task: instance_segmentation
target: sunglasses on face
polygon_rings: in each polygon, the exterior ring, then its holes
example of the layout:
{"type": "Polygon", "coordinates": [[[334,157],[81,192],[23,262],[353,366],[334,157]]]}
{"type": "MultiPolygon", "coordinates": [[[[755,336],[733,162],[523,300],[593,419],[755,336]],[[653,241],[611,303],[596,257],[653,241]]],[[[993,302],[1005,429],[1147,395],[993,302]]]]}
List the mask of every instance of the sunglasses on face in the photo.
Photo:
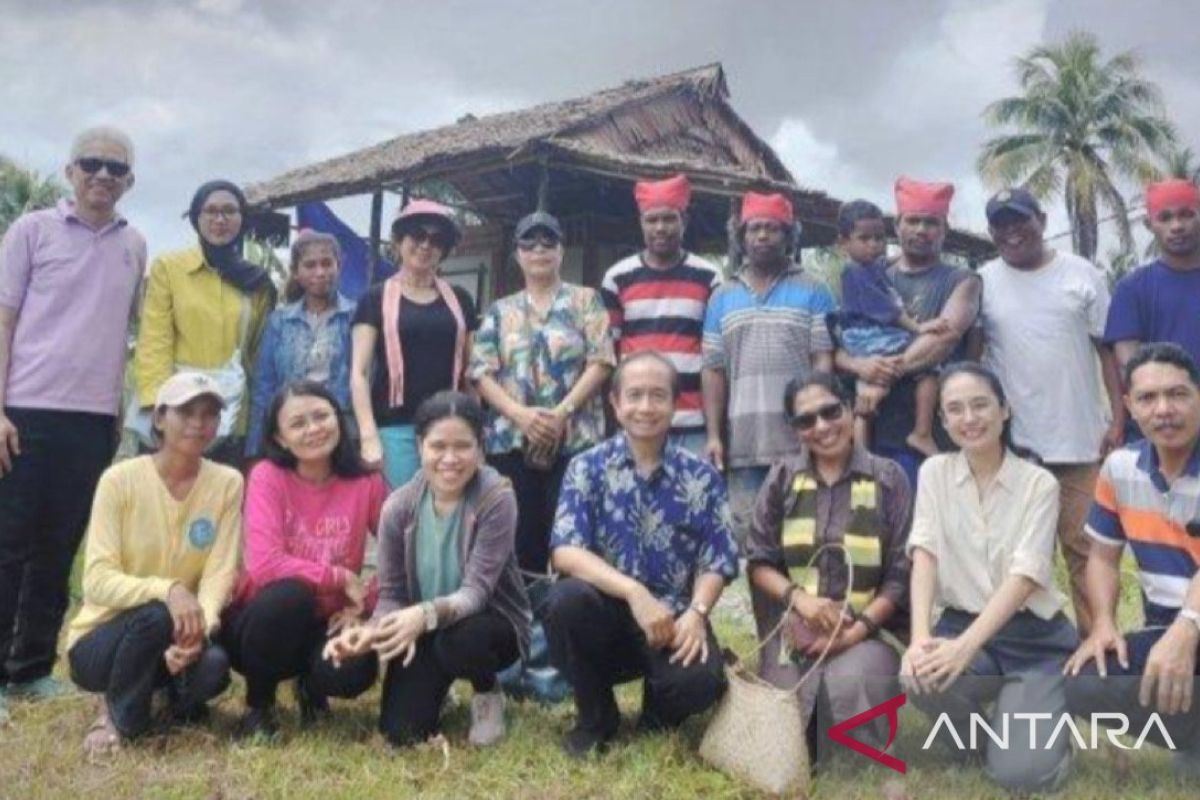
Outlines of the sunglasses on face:
{"type": "Polygon", "coordinates": [[[94,157],[83,157],[76,160],[76,165],[85,173],[91,175],[98,173],[103,167],[111,177],[122,178],[130,172],[129,164],[119,161],[94,157]]]}
{"type": "Polygon", "coordinates": [[[415,228],[406,232],[406,236],[410,237],[413,240],[414,244],[419,246],[428,243],[430,246],[438,248],[444,251],[449,248],[449,242],[442,230],[434,228],[415,228]]]}
{"type": "Polygon", "coordinates": [[[559,240],[550,236],[540,235],[536,235],[517,240],[517,246],[520,251],[525,252],[529,252],[540,246],[545,249],[554,249],[559,244],[559,240]]]}
{"type": "Polygon", "coordinates": [[[796,415],[791,421],[792,427],[800,431],[807,431],[814,428],[819,418],[827,422],[834,422],[843,416],[845,408],[841,403],[831,403],[812,412],[796,415]]]}

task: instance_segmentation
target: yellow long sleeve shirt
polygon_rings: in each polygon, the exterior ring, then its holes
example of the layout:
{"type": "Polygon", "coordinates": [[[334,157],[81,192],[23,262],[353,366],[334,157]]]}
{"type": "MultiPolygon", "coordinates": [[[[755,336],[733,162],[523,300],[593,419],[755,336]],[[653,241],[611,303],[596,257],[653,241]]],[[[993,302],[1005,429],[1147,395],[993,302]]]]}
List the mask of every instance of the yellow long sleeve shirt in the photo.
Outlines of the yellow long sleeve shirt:
{"type": "MultiPolygon", "coordinates": [[[[239,323],[244,293],[222,279],[206,262],[199,245],[159,255],[152,263],[141,312],[138,340],[134,360],[134,373],[140,404],[152,406],[159,388],[179,364],[213,370],[227,363],[239,344],[239,323]]],[[[262,289],[251,296],[246,341],[241,355],[248,380],[251,374],[263,328],[272,308],[274,294],[262,289]]],[[[249,395],[247,391],[240,422],[234,430],[243,432],[249,395]]]]}
{"type": "Polygon", "coordinates": [[[243,478],[236,470],[204,459],[199,474],[187,497],[181,501],[172,496],[155,468],[152,456],[142,456],[113,465],[100,477],[87,534],[83,580],[83,607],[69,625],[68,650],[80,638],[122,611],[156,600],[165,601],[172,586],[179,582],[195,595],[204,613],[207,632],[211,635],[219,626],[219,614],[232,593],[238,569],[241,533],[243,478]]]}

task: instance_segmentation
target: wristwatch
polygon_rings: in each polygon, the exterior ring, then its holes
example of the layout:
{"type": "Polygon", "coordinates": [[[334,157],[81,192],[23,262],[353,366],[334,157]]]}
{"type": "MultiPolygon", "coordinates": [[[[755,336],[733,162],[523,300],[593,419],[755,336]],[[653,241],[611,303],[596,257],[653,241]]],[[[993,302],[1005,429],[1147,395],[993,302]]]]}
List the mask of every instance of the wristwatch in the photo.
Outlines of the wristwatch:
{"type": "Polygon", "coordinates": [[[577,409],[575,405],[569,401],[564,399],[557,407],[555,410],[562,412],[564,416],[569,417],[573,415],[577,409]]]}
{"type": "Polygon", "coordinates": [[[1178,618],[1183,619],[1189,622],[1200,632],[1200,612],[1186,607],[1179,610],[1178,614],[1178,618]]]}
{"type": "Polygon", "coordinates": [[[710,611],[709,607],[700,601],[692,601],[689,607],[692,610],[696,611],[703,619],[707,619],[710,611]]]}

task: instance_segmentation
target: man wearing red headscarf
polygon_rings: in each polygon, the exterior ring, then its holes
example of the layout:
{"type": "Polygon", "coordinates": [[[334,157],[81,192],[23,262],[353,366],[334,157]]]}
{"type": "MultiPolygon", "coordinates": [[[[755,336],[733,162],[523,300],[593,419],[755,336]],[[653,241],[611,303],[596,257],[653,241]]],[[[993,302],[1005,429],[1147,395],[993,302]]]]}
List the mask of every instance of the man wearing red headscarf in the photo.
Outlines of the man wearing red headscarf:
{"type": "Polygon", "coordinates": [[[634,191],[645,248],[613,265],[604,276],[600,293],[610,317],[610,324],[621,358],[646,349],[659,352],[672,362],[679,377],[679,392],[671,428],[671,440],[698,455],[704,454],[705,434],[701,392],[701,354],[704,313],[708,300],[723,278],[717,267],[683,248],[691,190],[687,176],[680,174],[664,180],[637,182],[634,191]]]}
{"type": "Polygon", "coordinates": [[[980,281],[972,271],[942,263],[941,252],[948,229],[947,217],[954,188],[952,184],[916,181],[902,176],[895,183],[896,231],[901,251],[899,259],[888,268],[888,276],[910,316],[919,323],[942,316],[949,324],[944,333],[921,333],[900,356],[853,357],[844,351],[837,352],[838,367],[866,381],[892,387],[876,409],[859,406],[858,412],[876,414],[872,432],[872,451],[901,463],[914,487],[922,455],[908,446],[906,440],[914,425],[915,399],[913,377],[947,361],[965,358],[965,335],[975,322],[979,307],[980,281]]]}
{"type": "Polygon", "coordinates": [[[735,275],[712,294],[705,318],[703,346],[704,365],[703,378],[704,410],[708,435],[707,454],[719,468],[729,467],[728,483],[736,535],[745,542],[756,495],[772,462],[798,451],[799,444],[780,409],[787,382],[817,370],[832,370],[832,341],[825,318],[837,307],[830,289],[793,261],[798,235],[791,203],[785,195],[748,192],[743,199],[737,236],[746,261],[735,275]]]}
{"type": "Polygon", "coordinates": [[[1150,263],[1129,273],[1116,285],[1103,338],[1113,349],[1122,372],[1126,364],[1142,343],[1172,342],[1181,346],[1195,359],[1200,361],[1200,191],[1195,184],[1180,178],[1150,184],[1145,191],[1147,213],[1145,224],[1154,236],[1161,255],[1150,263]]]}

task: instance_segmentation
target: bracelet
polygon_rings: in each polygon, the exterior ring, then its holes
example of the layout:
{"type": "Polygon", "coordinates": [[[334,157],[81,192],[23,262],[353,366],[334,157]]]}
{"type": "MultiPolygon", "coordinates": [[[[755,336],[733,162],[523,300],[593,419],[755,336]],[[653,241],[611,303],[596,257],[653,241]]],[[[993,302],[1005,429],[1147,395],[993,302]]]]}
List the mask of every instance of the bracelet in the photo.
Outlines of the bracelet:
{"type": "Polygon", "coordinates": [[[425,628],[427,632],[435,630],[438,625],[438,618],[435,606],[432,601],[425,601],[420,606],[424,616],[425,628]]]}
{"type": "Polygon", "coordinates": [[[794,582],[789,582],[781,600],[790,611],[792,608],[792,600],[793,596],[796,591],[803,591],[799,585],[794,582]]]}
{"type": "Polygon", "coordinates": [[[881,626],[876,622],[866,615],[861,613],[856,613],[853,617],[856,621],[861,622],[868,631],[867,638],[875,637],[879,633],[881,626]]]}

